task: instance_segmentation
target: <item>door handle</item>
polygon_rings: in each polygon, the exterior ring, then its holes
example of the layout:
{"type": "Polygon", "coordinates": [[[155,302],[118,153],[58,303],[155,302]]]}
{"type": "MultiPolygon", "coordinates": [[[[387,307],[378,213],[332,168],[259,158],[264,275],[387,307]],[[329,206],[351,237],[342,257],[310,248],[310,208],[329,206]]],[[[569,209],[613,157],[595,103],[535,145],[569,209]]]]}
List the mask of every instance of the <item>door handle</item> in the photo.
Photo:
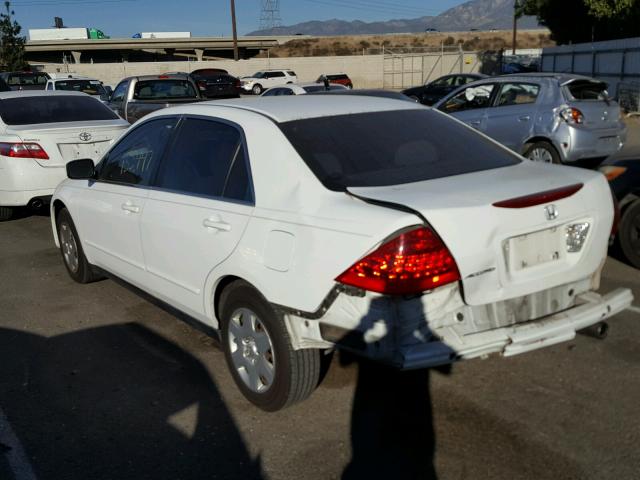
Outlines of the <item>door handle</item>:
{"type": "Polygon", "coordinates": [[[530,120],[531,119],[530,115],[522,115],[524,116],[520,116],[518,120],[522,122],[526,122],[530,120]]]}
{"type": "Polygon", "coordinates": [[[140,211],[140,207],[136,205],[134,205],[129,202],[128,202],[121,205],[122,210],[133,213],[139,213],[140,211]]]}
{"type": "Polygon", "coordinates": [[[215,229],[222,231],[231,231],[231,225],[219,219],[209,218],[202,221],[203,227],[215,229]]]}

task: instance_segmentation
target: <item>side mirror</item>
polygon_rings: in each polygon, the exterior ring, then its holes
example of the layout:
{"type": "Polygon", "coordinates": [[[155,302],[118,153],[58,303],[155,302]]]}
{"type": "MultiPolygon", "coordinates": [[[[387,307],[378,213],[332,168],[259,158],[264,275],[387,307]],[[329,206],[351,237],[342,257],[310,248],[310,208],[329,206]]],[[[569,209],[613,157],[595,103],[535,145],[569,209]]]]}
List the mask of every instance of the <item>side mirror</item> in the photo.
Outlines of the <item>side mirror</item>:
{"type": "Polygon", "coordinates": [[[90,179],[94,178],[95,174],[95,167],[94,163],[92,159],[80,159],[69,162],[66,166],[67,176],[70,179],[90,179]]]}

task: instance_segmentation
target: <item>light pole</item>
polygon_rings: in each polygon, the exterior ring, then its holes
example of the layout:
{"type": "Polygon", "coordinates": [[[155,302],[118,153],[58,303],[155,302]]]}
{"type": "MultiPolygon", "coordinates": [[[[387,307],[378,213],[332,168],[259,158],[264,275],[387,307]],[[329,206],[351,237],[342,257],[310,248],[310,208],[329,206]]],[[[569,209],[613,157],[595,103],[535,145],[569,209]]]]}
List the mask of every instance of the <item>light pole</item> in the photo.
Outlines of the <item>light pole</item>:
{"type": "Polygon", "coordinates": [[[519,4],[518,0],[514,0],[514,6],[513,27],[512,50],[512,55],[516,55],[517,41],[517,23],[519,11],[519,4]]]}
{"type": "Polygon", "coordinates": [[[238,48],[237,37],[236,20],[235,7],[235,0],[231,0],[231,10],[232,26],[233,42],[234,60],[237,61],[239,60],[238,48]]]}

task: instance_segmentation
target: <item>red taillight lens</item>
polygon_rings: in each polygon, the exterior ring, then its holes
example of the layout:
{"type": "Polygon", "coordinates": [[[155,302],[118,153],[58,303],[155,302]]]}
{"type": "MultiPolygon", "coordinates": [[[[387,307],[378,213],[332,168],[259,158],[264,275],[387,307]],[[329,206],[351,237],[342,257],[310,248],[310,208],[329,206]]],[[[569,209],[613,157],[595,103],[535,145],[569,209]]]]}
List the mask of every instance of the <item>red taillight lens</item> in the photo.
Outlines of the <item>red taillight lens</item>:
{"type": "Polygon", "coordinates": [[[238,79],[236,79],[234,84],[237,88],[241,87],[241,81],[238,79]]]}
{"type": "Polygon", "coordinates": [[[0,155],[17,158],[30,158],[35,159],[48,160],[49,157],[45,150],[37,143],[0,143],[0,155]]]}
{"type": "Polygon", "coordinates": [[[569,123],[580,124],[584,123],[584,116],[581,111],[575,108],[569,107],[564,109],[559,113],[562,119],[569,123]]]}
{"type": "Polygon", "coordinates": [[[205,91],[207,87],[207,86],[206,82],[202,81],[198,81],[197,83],[198,87],[201,91],[205,91]]]}
{"type": "Polygon", "coordinates": [[[401,233],[356,263],[338,277],[335,281],[366,290],[391,295],[406,295],[415,294],[460,280],[460,275],[455,260],[440,238],[430,228],[419,227],[401,233]]]}

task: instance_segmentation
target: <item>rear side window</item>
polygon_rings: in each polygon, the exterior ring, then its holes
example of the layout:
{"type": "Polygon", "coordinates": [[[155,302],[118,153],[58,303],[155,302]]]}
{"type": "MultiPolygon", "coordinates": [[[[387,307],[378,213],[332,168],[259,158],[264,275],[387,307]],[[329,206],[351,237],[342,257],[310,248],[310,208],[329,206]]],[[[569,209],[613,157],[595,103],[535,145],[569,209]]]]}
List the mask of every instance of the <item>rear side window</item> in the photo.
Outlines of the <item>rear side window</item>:
{"type": "Polygon", "coordinates": [[[496,104],[497,107],[525,104],[532,104],[536,102],[540,89],[539,85],[519,83],[504,83],[501,87],[496,104]]]}
{"type": "Polygon", "coordinates": [[[177,122],[176,118],[169,117],[149,121],[134,129],[119,141],[103,159],[99,168],[99,178],[104,181],[136,185],[149,186],[169,141],[173,134],[177,122]]]}
{"type": "Polygon", "coordinates": [[[101,120],[114,120],[119,118],[112,110],[93,97],[81,95],[44,95],[40,96],[27,96],[0,100],[0,118],[8,125],[22,125],[51,123],[74,122],[101,120]]]}
{"type": "Polygon", "coordinates": [[[296,73],[293,71],[287,71],[287,74],[290,76],[296,76],[296,73]]]}
{"type": "Polygon", "coordinates": [[[209,197],[224,197],[239,200],[249,200],[250,189],[242,136],[238,129],[230,125],[210,120],[187,118],[180,128],[170,154],[164,162],[158,177],[157,186],[163,189],[209,197]]]}
{"type": "Polygon", "coordinates": [[[570,83],[565,88],[573,99],[578,100],[594,100],[605,101],[608,97],[607,86],[604,82],[586,81],[582,81],[578,80],[570,83]]]}
{"type": "Polygon", "coordinates": [[[514,165],[520,162],[517,156],[436,111],[419,109],[334,116],[293,121],[280,124],[280,128],[303,159],[319,180],[330,190],[341,191],[348,187],[386,186],[434,179],[514,165]]]}
{"type": "Polygon", "coordinates": [[[140,100],[174,99],[189,98],[196,98],[197,94],[191,83],[186,80],[149,80],[147,81],[140,81],[135,85],[133,98],[140,100]]]}

